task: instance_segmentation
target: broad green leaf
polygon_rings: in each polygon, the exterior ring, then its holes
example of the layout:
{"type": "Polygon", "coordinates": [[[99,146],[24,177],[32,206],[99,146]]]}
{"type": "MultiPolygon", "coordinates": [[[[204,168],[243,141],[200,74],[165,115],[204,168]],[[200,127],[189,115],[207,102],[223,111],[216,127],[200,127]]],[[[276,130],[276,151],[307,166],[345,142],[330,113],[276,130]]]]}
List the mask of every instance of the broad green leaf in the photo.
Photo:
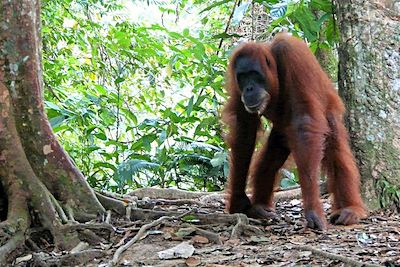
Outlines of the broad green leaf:
{"type": "Polygon", "coordinates": [[[60,127],[59,126],[63,124],[65,120],[65,116],[61,115],[62,116],[59,116],[52,118],[49,120],[52,127],[54,131],[58,131],[56,130],[60,127]]]}
{"type": "Polygon", "coordinates": [[[321,10],[328,13],[332,14],[332,13],[334,9],[332,2],[332,0],[311,0],[310,2],[310,6],[316,8],[317,10],[321,10]]]}
{"type": "Polygon", "coordinates": [[[189,117],[193,109],[193,105],[194,97],[192,96],[189,100],[189,102],[186,109],[187,116],[189,117]]]}
{"type": "Polygon", "coordinates": [[[93,135],[102,140],[107,140],[107,137],[104,132],[100,132],[96,133],[93,135]]]}

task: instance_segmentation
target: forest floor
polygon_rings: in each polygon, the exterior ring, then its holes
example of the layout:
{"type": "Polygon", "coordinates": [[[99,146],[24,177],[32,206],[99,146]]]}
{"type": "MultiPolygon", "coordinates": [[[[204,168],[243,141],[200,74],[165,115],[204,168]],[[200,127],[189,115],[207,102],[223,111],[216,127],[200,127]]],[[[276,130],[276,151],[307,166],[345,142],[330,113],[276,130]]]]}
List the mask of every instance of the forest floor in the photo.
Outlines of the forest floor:
{"type": "MultiPolygon", "coordinates": [[[[132,216],[136,211],[138,220],[128,220],[122,217],[112,216],[109,222],[113,229],[108,234],[94,231],[101,238],[96,242],[87,243],[83,240],[76,248],[67,252],[53,252],[49,244],[49,252],[27,249],[11,266],[110,266],[114,256],[113,266],[226,266],[392,266],[400,266],[400,214],[380,211],[372,213],[368,218],[353,226],[331,226],[325,233],[306,229],[302,211],[301,199],[291,196],[277,201],[276,208],[279,219],[274,221],[261,221],[249,219],[243,215],[225,215],[222,194],[191,195],[180,197],[173,193],[174,197],[164,195],[156,198],[136,196],[124,196],[125,201],[133,203],[132,216]],[[161,217],[158,215],[177,215],[188,214],[180,217],[174,216],[161,217]]],[[[329,215],[330,205],[326,195],[323,199],[326,212],[329,215]]],[[[46,236],[42,235],[30,238],[42,239],[42,243],[46,243],[46,236]]],[[[144,191],[144,195],[152,195],[144,191]]]]}

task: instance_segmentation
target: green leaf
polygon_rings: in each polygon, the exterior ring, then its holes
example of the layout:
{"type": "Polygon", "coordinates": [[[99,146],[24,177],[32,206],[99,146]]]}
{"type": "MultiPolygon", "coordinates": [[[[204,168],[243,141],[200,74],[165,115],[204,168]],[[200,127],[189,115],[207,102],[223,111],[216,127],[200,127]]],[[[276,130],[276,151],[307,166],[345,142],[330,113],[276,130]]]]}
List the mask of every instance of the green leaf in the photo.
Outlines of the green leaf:
{"type": "Polygon", "coordinates": [[[57,132],[57,128],[64,123],[65,119],[66,119],[65,116],[61,115],[61,116],[54,117],[49,120],[51,125],[51,126],[55,132],[57,132]]]}
{"type": "Polygon", "coordinates": [[[307,39],[312,42],[316,40],[319,32],[319,27],[318,22],[315,21],[315,17],[311,12],[310,10],[303,6],[302,6],[296,10],[293,14],[296,19],[300,24],[303,31],[307,39]]]}
{"type": "Polygon", "coordinates": [[[139,171],[144,170],[151,170],[159,168],[160,166],[159,164],[143,160],[135,159],[131,160],[129,160],[125,162],[124,162],[117,166],[116,179],[123,182],[132,180],[132,176],[138,173],[139,171]]]}
{"type": "Polygon", "coordinates": [[[61,108],[57,105],[51,102],[47,101],[45,101],[46,108],[51,109],[58,111],[61,111],[61,108]]]}
{"type": "Polygon", "coordinates": [[[183,217],[182,220],[182,221],[190,223],[194,223],[199,222],[201,221],[194,215],[187,215],[183,217]]]}
{"type": "Polygon", "coordinates": [[[163,130],[160,135],[158,144],[160,145],[167,139],[168,135],[167,136],[167,131],[163,130]]]}
{"type": "Polygon", "coordinates": [[[328,13],[332,14],[333,8],[334,10],[333,5],[331,0],[311,0],[310,5],[312,7],[313,7],[318,10],[321,10],[328,13]]]}
{"type": "Polygon", "coordinates": [[[97,91],[100,95],[107,95],[107,91],[105,87],[101,85],[97,84],[94,86],[97,91]]]}
{"type": "Polygon", "coordinates": [[[194,97],[192,96],[189,100],[189,101],[188,105],[186,109],[187,117],[189,117],[193,109],[193,105],[194,97]]]}
{"type": "Polygon", "coordinates": [[[107,137],[104,132],[98,132],[100,133],[95,133],[94,136],[96,136],[98,139],[103,140],[107,140],[107,137]]]}
{"type": "Polygon", "coordinates": [[[115,84],[117,84],[121,83],[125,81],[125,78],[123,77],[118,77],[115,81],[114,80],[115,84]]]}
{"type": "Polygon", "coordinates": [[[326,35],[326,39],[332,46],[339,38],[339,31],[337,30],[337,26],[332,18],[330,18],[327,23],[326,30],[325,29],[326,35]]]}
{"type": "Polygon", "coordinates": [[[114,171],[114,172],[117,171],[117,168],[113,165],[107,162],[97,162],[94,164],[94,168],[98,168],[101,167],[110,169],[114,171]]]}
{"type": "Polygon", "coordinates": [[[242,37],[243,36],[235,33],[231,34],[229,34],[225,32],[212,36],[213,39],[228,39],[233,37],[238,38],[242,37]]]}
{"type": "Polygon", "coordinates": [[[213,159],[211,159],[210,163],[211,163],[213,167],[219,167],[224,165],[224,164],[227,160],[227,154],[224,152],[216,152],[214,155],[213,159]]]}

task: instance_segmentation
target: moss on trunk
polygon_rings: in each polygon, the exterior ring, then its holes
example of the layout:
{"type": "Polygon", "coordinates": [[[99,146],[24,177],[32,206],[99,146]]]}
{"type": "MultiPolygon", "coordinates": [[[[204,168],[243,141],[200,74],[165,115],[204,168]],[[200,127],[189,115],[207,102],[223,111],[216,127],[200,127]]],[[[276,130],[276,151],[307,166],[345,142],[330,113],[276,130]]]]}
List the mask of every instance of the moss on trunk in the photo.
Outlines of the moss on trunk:
{"type": "Polygon", "coordinates": [[[339,52],[339,91],[345,102],[348,110],[347,122],[350,132],[352,146],[358,160],[363,185],[362,192],[369,207],[374,208],[391,205],[399,207],[400,185],[400,64],[400,22],[396,10],[395,1],[385,1],[381,3],[376,3],[358,0],[338,1],[338,21],[341,34],[339,52]]]}
{"type": "Polygon", "coordinates": [[[43,102],[43,89],[41,57],[40,22],[40,0],[30,0],[12,1],[0,0],[0,12],[2,27],[0,35],[0,181],[5,194],[1,199],[4,204],[0,213],[2,220],[0,224],[0,262],[3,263],[12,251],[24,244],[26,231],[30,227],[41,226],[51,233],[55,248],[71,248],[79,242],[76,231],[69,231],[65,229],[67,221],[87,221],[103,213],[104,209],[81,173],[75,166],[58,142],[53,133],[46,115],[43,102]]]}

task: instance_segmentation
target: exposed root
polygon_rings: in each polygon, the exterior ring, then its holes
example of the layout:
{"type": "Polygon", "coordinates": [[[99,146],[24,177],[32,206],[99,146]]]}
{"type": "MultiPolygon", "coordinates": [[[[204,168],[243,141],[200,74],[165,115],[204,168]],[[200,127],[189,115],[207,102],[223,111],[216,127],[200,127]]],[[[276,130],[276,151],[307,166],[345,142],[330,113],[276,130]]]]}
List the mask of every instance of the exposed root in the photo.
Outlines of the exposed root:
{"type": "Polygon", "coordinates": [[[59,203],[54,197],[52,194],[49,194],[50,199],[60,218],[62,223],[67,223],[68,221],[68,220],[67,216],[59,203]]]}
{"type": "Polygon", "coordinates": [[[20,232],[14,234],[14,236],[1,246],[0,247],[0,263],[5,263],[8,259],[9,258],[11,253],[17,249],[23,246],[24,244],[25,239],[24,232],[20,231],[20,232]]]}
{"type": "Polygon", "coordinates": [[[65,204],[66,213],[67,211],[68,220],[71,222],[76,222],[74,215],[74,212],[71,206],[67,204],[66,206],[65,204]]]}
{"type": "Polygon", "coordinates": [[[104,257],[107,253],[105,251],[96,249],[90,249],[74,253],[71,253],[64,255],[53,256],[42,252],[33,254],[33,266],[70,266],[83,265],[87,263],[91,262],[96,258],[100,258],[104,257]]]}
{"type": "Polygon", "coordinates": [[[31,249],[35,252],[37,252],[41,251],[40,247],[30,238],[29,238],[25,240],[27,241],[26,242],[31,249]]]}
{"type": "MultiPolygon", "coordinates": [[[[163,216],[179,216],[181,213],[173,211],[161,211],[142,209],[137,208],[133,208],[132,213],[131,220],[154,220],[163,216]]],[[[237,214],[219,214],[221,213],[203,214],[198,213],[192,215],[196,218],[200,220],[200,222],[205,224],[222,223],[231,224],[236,223],[237,219],[237,214]]]]}
{"type": "Polygon", "coordinates": [[[114,266],[117,264],[122,253],[135,243],[142,237],[144,236],[146,231],[151,228],[160,224],[164,221],[169,220],[174,220],[179,219],[191,213],[191,211],[188,211],[188,212],[181,214],[178,216],[163,216],[152,222],[148,224],[143,225],[135,236],[128,242],[124,245],[118,248],[109,264],[109,266],[114,266]]]}
{"type": "Polygon", "coordinates": [[[98,245],[101,243],[106,243],[107,241],[103,238],[99,236],[92,231],[88,229],[86,229],[80,232],[80,234],[81,238],[92,245],[98,245]]]}
{"type": "Polygon", "coordinates": [[[89,246],[90,245],[86,242],[80,242],[79,244],[72,249],[71,249],[70,253],[72,254],[80,252],[86,250],[89,246]]]}
{"type": "Polygon", "coordinates": [[[126,213],[126,209],[127,203],[121,200],[116,199],[111,197],[106,196],[98,192],[95,192],[97,198],[102,205],[106,210],[111,210],[115,212],[120,215],[125,215],[126,213]]]}
{"type": "Polygon", "coordinates": [[[130,220],[131,216],[132,208],[133,207],[132,203],[129,203],[126,207],[126,211],[125,216],[127,220],[130,220]]]}
{"type": "Polygon", "coordinates": [[[237,219],[237,223],[236,224],[233,228],[232,230],[230,239],[237,239],[244,233],[251,235],[252,234],[256,235],[260,235],[264,234],[262,230],[255,226],[249,225],[249,220],[247,216],[243,214],[235,214],[237,219]]]}
{"type": "Polygon", "coordinates": [[[63,230],[68,231],[76,231],[89,229],[90,230],[106,230],[110,232],[113,232],[114,230],[113,226],[109,224],[105,223],[89,223],[87,224],[73,224],[63,225],[63,230]]]}
{"type": "Polygon", "coordinates": [[[141,229],[139,228],[135,228],[131,227],[133,228],[129,229],[126,230],[124,235],[120,240],[120,241],[113,247],[118,248],[125,244],[126,239],[127,239],[132,236],[132,231],[136,230],[137,231],[141,229]]]}
{"type": "Polygon", "coordinates": [[[107,210],[106,217],[104,221],[106,224],[110,224],[111,220],[111,210],[107,210]]]}
{"type": "Polygon", "coordinates": [[[362,267],[378,267],[382,265],[370,264],[366,263],[355,260],[351,258],[332,253],[321,250],[308,245],[295,245],[294,248],[301,250],[309,251],[316,255],[318,255],[333,260],[337,260],[342,262],[351,266],[362,267]]]}
{"type": "MultiPolygon", "coordinates": [[[[107,191],[99,191],[95,190],[96,195],[99,194],[103,195],[107,197],[121,201],[127,201],[126,196],[125,196],[121,194],[116,193],[107,191]]],[[[129,196],[129,200],[131,198],[133,198],[129,196]]]]}

